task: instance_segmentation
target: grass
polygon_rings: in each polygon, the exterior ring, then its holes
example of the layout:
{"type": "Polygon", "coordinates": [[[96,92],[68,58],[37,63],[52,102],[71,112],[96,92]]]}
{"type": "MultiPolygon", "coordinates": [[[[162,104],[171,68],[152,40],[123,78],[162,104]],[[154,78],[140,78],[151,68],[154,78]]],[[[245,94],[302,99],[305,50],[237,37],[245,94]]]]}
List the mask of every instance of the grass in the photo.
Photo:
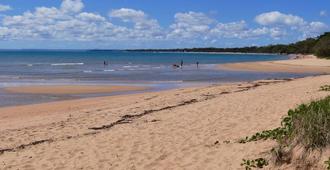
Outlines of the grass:
{"type": "Polygon", "coordinates": [[[246,170],[251,170],[253,168],[262,168],[268,165],[268,161],[263,158],[257,158],[259,159],[249,160],[244,159],[242,160],[243,162],[242,161],[241,166],[244,166],[246,170]]]}
{"type": "Polygon", "coordinates": [[[314,101],[308,104],[303,104],[294,110],[289,110],[289,115],[291,119],[291,125],[290,130],[286,138],[290,141],[294,140],[299,141],[307,148],[321,148],[327,146],[330,142],[330,96],[320,100],[314,101]]]}
{"type": "MultiPolygon", "coordinates": [[[[291,159],[293,148],[297,146],[303,146],[304,150],[304,154],[308,153],[309,151],[318,150],[322,151],[322,149],[330,145],[330,96],[323,99],[313,101],[307,104],[301,104],[296,108],[288,111],[288,115],[283,118],[280,127],[270,130],[266,130],[255,134],[250,137],[247,137],[237,142],[241,143],[252,142],[252,141],[272,139],[278,142],[278,147],[272,149],[272,152],[275,157],[275,164],[290,163],[291,159]]],[[[246,165],[247,169],[253,167],[254,163],[245,159],[243,165],[246,165]]],[[[328,169],[330,170],[330,157],[325,163],[328,169]]],[[[330,86],[325,86],[322,88],[330,91],[330,86]]]]}
{"type": "Polygon", "coordinates": [[[330,91],[330,85],[324,85],[320,87],[320,91],[330,91]]]}
{"type": "Polygon", "coordinates": [[[323,162],[326,164],[327,168],[327,170],[330,170],[330,156],[327,161],[323,162]]]}
{"type": "Polygon", "coordinates": [[[326,146],[330,144],[330,96],[327,97],[321,100],[313,101],[308,104],[303,104],[297,107],[296,109],[288,111],[288,116],[284,117],[281,123],[281,127],[272,130],[268,130],[258,133],[257,133],[250,137],[246,137],[238,142],[243,143],[265,139],[275,139],[282,143],[290,144],[294,141],[300,141],[298,142],[307,148],[321,148],[326,146]]]}

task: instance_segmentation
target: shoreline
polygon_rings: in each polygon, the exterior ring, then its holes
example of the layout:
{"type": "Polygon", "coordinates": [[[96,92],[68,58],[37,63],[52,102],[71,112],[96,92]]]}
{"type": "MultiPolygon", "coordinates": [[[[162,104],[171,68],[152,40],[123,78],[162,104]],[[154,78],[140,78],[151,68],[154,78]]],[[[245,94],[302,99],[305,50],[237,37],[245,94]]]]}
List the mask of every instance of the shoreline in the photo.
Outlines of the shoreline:
{"type": "Polygon", "coordinates": [[[225,64],[219,64],[218,67],[220,69],[235,71],[246,71],[267,72],[277,72],[300,73],[308,73],[329,74],[330,72],[330,60],[324,59],[319,59],[312,55],[296,55],[295,54],[294,59],[282,60],[272,61],[250,62],[233,63],[225,64]]]}
{"type": "MultiPolygon", "coordinates": [[[[37,169],[54,168],[67,169],[77,169],[87,167],[98,169],[130,169],[133,164],[138,169],[175,169],[179,168],[194,169],[201,167],[208,169],[239,169],[242,159],[250,159],[263,156],[277,144],[273,141],[267,140],[242,144],[235,142],[241,138],[263,130],[274,128],[279,126],[282,116],[286,115],[288,110],[295,107],[299,104],[327,96],[329,92],[319,91],[320,86],[330,84],[330,75],[283,80],[262,80],[251,82],[183,88],[156,92],[72,100],[4,108],[0,108],[0,159],[3,163],[3,169],[24,169],[31,167],[37,169]]],[[[324,155],[320,160],[322,166],[328,155],[324,155]]],[[[268,167],[275,168],[275,164],[268,167]]]]}
{"type": "MultiPolygon", "coordinates": [[[[251,53],[235,52],[192,52],[176,51],[140,51],[128,50],[130,52],[142,52],[159,53],[179,53],[196,54],[223,54],[240,55],[278,55],[289,56],[290,54],[274,53],[251,53]]],[[[127,51],[127,50],[123,50],[126,51],[127,51]]]]}
{"type": "Polygon", "coordinates": [[[30,85],[28,86],[16,86],[6,87],[0,88],[0,94],[1,98],[0,102],[0,108],[20,106],[53,102],[64,101],[76,100],[90,98],[121,95],[130,94],[134,94],[147,92],[154,91],[154,87],[149,86],[135,85],[130,86],[128,85],[30,85]]]}
{"type": "Polygon", "coordinates": [[[3,88],[5,92],[13,93],[28,94],[50,94],[55,95],[62,94],[91,94],[108,93],[119,92],[140,91],[148,89],[146,88],[148,87],[131,86],[99,85],[36,85],[32,86],[25,86],[11,87],[7,87],[3,88]]]}

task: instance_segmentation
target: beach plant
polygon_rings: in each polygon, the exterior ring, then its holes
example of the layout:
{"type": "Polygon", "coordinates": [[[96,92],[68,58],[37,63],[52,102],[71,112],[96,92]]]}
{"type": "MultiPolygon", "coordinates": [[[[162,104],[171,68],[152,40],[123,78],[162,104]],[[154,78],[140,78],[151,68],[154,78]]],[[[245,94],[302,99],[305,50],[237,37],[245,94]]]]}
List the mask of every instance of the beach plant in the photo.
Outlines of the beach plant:
{"type": "Polygon", "coordinates": [[[328,161],[327,159],[324,163],[326,164],[327,170],[330,170],[330,158],[329,156],[328,161]]]}
{"type": "Polygon", "coordinates": [[[330,85],[324,85],[320,87],[320,91],[330,91],[330,85]]]}
{"type": "MultiPolygon", "coordinates": [[[[283,118],[281,122],[281,126],[272,130],[266,130],[255,134],[239,141],[241,143],[243,143],[260,140],[273,139],[277,140],[278,144],[279,144],[276,148],[272,149],[272,152],[275,157],[275,164],[290,163],[291,161],[293,148],[302,146],[304,149],[303,156],[311,152],[308,151],[322,151],[322,149],[330,145],[330,96],[326,97],[326,98],[313,101],[307,104],[301,104],[296,108],[288,111],[288,115],[283,118]]],[[[254,165],[253,162],[246,160],[241,164],[246,165],[247,169],[255,166],[254,165]]],[[[330,157],[325,163],[328,169],[330,170],[330,157]]]]}
{"type": "Polygon", "coordinates": [[[304,146],[307,148],[320,148],[324,147],[330,143],[330,96],[320,100],[314,101],[308,104],[303,104],[294,110],[289,110],[291,122],[289,132],[286,138],[291,141],[295,140],[300,142],[304,146]]]}
{"type": "Polygon", "coordinates": [[[262,158],[258,158],[256,159],[251,160],[247,159],[243,159],[242,161],[243,161],[241,164],[241,166],[244,166],[246,170],[251,170],[253,168],[262,168],[268,165],[268,161],[266,159],[262,158]]]}
{"type": "Polygon", "coordinates": [[[271,139],[275,139],[282,143],[288,144],[294,141],[298,141],[307,148],[317,148],[324,147],[330,143],[330,96],[320,100],[310,102],[309,104],[303,104],[299,105],[296,109],[289,110],[287,116],[282,119],[281,126],[272,130],[266,130],[255,134],[250,137],[240,140],[239,143],[244,143],[253,141],[271,139]]]}
{"type": "Polygon", "coordinates": [[[245,137],[245,138],[238,141],[240,143],[245,143],[255,141],[261,140],[274,139],[280,139],[284,137],[287,133],[286,129],[281,127],[271,130],[265,130],[261,132],[259,132],[255,134],[250,137],[245,137]]]}

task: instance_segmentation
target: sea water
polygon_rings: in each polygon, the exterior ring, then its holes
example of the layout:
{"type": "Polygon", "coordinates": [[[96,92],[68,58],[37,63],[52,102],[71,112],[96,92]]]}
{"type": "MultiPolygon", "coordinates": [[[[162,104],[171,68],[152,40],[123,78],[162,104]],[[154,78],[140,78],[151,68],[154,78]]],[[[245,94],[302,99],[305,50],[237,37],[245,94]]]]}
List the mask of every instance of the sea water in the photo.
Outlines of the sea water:
{"type": "MultiPolygon", "coordinates": [[[[231,71],[218,69],[217,65],[227,63],[278,60],[288,59],[286,55],[252,54],[230,54],[208,53],[186,53],[164,52],[140,52],[113,50],[102,51],[100,50],[2,50],[0,53],[0,89],[3,87],[33,85],[54,85],[77,84],[100,84],[139,85],[148,86],[158,90],[171,88],[189,84],[204,83],[214,83],[244,81],[248,81],[260,79],[285,78],[300,77],[305,76],[308,74],[277,73],[270,73],[238,71],[231,71]],[[180,65],[183,61],[183,67],[179,68],[172,67],[175,64],[180,65]],[[196,62],[200,63],[197,69],[196,62]]],[[[0,106],[13,105],[19,103],[35,103],[34,100],[38,101],[43,100],[56,100],[59,96],[26,95],[18,94],[8,94],[0,90],[0,106]]],[[[65,96],[69,98],[82,97],[80,96],[65,96]]]]}

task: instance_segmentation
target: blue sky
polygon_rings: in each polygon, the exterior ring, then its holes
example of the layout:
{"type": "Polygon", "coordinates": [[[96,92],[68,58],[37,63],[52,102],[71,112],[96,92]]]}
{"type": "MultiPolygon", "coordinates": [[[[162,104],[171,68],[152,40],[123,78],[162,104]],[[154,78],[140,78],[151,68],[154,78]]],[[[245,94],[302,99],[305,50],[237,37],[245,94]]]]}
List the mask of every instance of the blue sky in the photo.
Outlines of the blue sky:
{"type": "Polygon", "coordinates": [[[0,49],[7,49],[17,48],[74,49],[106,48],[111,49],[136,48],[170,48],[193,47],[235,47],[284,43],[288,43],[319,35],[326,31],[330,31],[330,1],[326,0],[269,0],[265,1],[257,0],[184,0],[169,0],[163,1],[155,0],[47,0],[0,0],[0,49]]]}

